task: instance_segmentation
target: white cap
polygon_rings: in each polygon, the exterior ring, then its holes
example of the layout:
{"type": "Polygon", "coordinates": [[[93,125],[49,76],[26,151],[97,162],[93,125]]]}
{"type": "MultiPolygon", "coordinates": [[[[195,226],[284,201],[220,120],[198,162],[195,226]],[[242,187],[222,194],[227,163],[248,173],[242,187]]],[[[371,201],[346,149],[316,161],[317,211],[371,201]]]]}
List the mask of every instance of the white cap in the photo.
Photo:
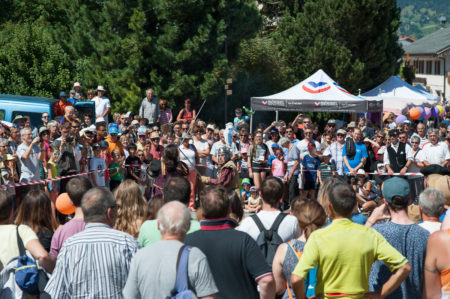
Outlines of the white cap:
{"type": "Polygon", "coordinates": [[[98,85],[97,90],[98,91],[105,91],[104,87],[102,85],[98,85]]]}
{"type": "Polygon", "coordinates": [[[95,123],[106,122],[104,118],[102,117],[100,117],[96,119],[95,123]]]}
{"type": "Polygon", "coordinates": [[[75,82],[73,86],[74,87],[81,87],[81,84],[79,82],[75,82]]]}
{"type": "Polygon", "coordinates": [[[210,124],[208,124],[206,128],[209,129],[214,130],[215,129],[214,125],[210,124]]]}
{"type": "Polygon", "coordinates": [[[133,120],[131,123],[131,125],[134,125],[139,124],[139,121],[137,120],[133,120]]]}

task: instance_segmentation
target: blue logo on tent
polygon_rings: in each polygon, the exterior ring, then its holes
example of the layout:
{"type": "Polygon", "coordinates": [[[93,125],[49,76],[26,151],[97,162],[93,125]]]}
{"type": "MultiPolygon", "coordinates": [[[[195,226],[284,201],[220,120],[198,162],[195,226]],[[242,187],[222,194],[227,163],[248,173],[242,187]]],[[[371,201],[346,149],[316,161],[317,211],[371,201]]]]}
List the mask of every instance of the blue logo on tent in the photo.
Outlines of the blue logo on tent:
{"type": "Polygon", "coordinates": [[[302,85],[302,89],[307,92],[312,93],[319,93],[324,92],[330,89],[332,87],[326,82],[318,82],[310,81],[305,84],[302,85]]]}

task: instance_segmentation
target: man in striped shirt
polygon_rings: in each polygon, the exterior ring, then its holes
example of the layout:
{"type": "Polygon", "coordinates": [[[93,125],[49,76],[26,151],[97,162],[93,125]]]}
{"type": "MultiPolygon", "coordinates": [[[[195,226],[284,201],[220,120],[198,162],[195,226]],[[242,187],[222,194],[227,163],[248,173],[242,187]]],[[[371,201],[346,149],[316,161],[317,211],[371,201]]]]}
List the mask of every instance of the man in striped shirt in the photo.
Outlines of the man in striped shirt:
{"type": "Polygon", "coordinates": [[[82,209],[86,225],[85,230],[67,239],[58,256],[55,269],[46,287],[45,291],[50,294],[52,298],[122,298],[122,290],[125,285],[130,267],[131,260],[138,249],[138,243],[132,236],[112,228],[114,221],[117,207],[112,193],[104,188],[93,188],[84,195],[82,201],[82,209]]]}

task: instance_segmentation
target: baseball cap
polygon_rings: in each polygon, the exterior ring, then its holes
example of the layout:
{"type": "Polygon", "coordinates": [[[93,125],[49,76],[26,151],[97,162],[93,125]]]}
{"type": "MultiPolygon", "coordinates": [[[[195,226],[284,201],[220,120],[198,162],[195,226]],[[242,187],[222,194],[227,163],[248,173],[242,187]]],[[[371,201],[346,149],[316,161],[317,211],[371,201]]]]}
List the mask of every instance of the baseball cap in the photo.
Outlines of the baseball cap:
{"type": "Polygon", "coordinates": [[[269,133],[271,134],[274,133],[279,133],[278,129],[274,128],[270,129],[269,133]]]}
{"type": "Polygon", "coordinates": [[[39,135],[41,135],[41,133],[48,131],[50,130],[45,126],[41,126],[39,129],[39,135]]]}
{"type": "Polygon", "coordinates": [[[100,146],[101,147],[109,147],[109,143],[107,141],[103,140],[98,143],[100,146]]]}
{"type": "Polygon", "coordinates": [[[345,135],[348,133],[343,129],[338,129],[336,133],[338,134],[342,134],[345,135]]]}
{"type": "Polygon", "coordinates": [[[400,135],[399,134],[399,130],[397,129],[390,129],[388,133],[389,137],[396,136],[400,135]]]}
{"type": "Polygon", "coordinates": [[[145,126],[140,126],[137,131],[137,134],[140,135],[146,135],[147,131],[147,127],[145,126]]]}
{"type": "Polygon", "coordinates": [[[118,130],[116,126],[111,126],[109,129],[109,134],[118,134],[118,130]]]}
{"type": "Polygon", "coordinates": [[[71,94],[75,94],[76,93],[75,90],[72,89],[72,91],[71,89],[69,93],[71,94]]]}
{"type": "Polygon", "coordinates": [[[333,119],[329,119],[331,120],[328,120],[327,124],[336,124],[336,120],[333,119]]]}
{"type": "Polygon", "coordinates": [[[410,189],[407,180],[398,177],[394,177],[385,181],[382,186],[382,192],[383,196],[386,200],[388,203],[392,203],[392,198],[396,196],[400,197],[402,198],[404,203],[408,201],[409,199],[410,189]]]}
{"type": "Polygon", "coordinates": [[[59,97],[67,97],[67,96],[66,92],[62,91],[61,91],[59,95],[59,97]]]}
{"type": "Polygon", "coordinates": [[[101,148],[100,144],[98,143],[94,143],[92,146],[93,150],[101,148]]]}
{"type": "Polygon", "coordinates": [[[137,120],[133,120],[131,123],[131,125],[139,125],[139,121],[137,120]]]}
{"type": "Polygon", "coordinates": [[[316,148],[316,146],[314,142],[309,142],[307,146],[308,150],[310,148],[316,148]]]}
{"type": "Polygon", "coordinates": [[[280,147],[277,143],[273,143],[271,146],[271,148],[280,148],[280,147]]]}
{"type": "Polygon", "coordinates": [[[255,186],[251,186],[253,187],[250,187],[249,191],[252,192],[257,192],[257,187],[255,186]]]}
{"type": "Polygon", "coordinates": [[[208,124],[206,128],[212,130],[216,129],[215,128],[214,125],[210,124],[208,124]]]}

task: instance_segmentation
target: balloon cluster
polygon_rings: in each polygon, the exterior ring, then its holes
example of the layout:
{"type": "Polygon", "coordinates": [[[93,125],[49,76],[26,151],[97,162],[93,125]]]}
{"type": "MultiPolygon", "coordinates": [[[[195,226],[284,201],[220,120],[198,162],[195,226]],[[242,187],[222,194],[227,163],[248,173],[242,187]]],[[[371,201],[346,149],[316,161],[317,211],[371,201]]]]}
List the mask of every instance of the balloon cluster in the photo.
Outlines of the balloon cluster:
{"type": "MultiPolygon", "coordinates": [[[[445,111],[444,107],[440,105],[436,105],[436,106],[430,108],[428,107],[415,107],[410,109],[409,112],[409,117],[413,120],[426,120],[430,118],[431,117],[443,117],[445,113],[445,111]]],[[[401,118],[402,122],[407,118],[401,114],[397,119],[396,122],[399,123],[401,122],[397,121],[400,116],[405,117],[403,118],[405,119],[401,118]]]]}

